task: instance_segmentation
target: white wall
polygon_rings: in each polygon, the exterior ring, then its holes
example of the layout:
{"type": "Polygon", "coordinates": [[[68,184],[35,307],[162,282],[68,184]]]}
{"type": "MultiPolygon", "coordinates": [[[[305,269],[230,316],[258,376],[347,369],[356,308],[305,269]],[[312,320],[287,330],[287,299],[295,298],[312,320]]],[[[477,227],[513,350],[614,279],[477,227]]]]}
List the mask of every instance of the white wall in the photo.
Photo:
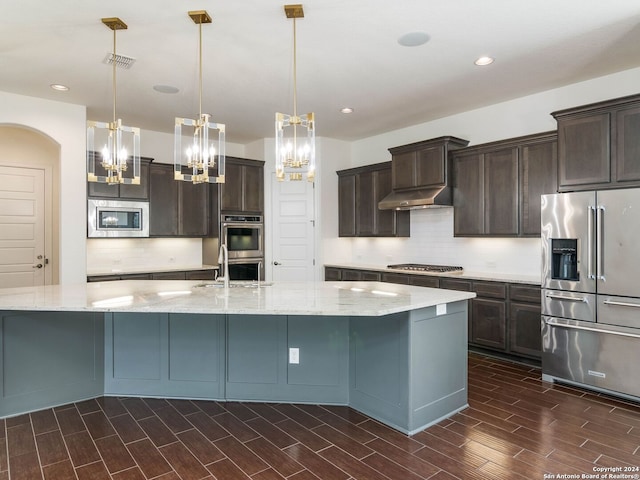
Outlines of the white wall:
{"type": "Polygon", "coordinates": [[[198,267],[202,266],[202,239],[198,238],[112,238],[108,239],[87,239],[87,274],[117,272],[124,268],[133,269],[153,268],[155,270],[198,267]]]}
{"type": "Polygon", "coordinates": [[[64,284],[84,282],[86,277],[85,247],[86,233],[86,157],[85,151],[86,108],[82,106],[0,92],[0,123],[21,126],[42,132],[60,145],[60,202],[59,283],[64,284]]]}
{"type": "Polygon", "coordinates": [[[388,148],[446,135],[451,135],[468,140],[473,145],[556,129],[556,123],[550,113],[554,111],[618,97],[640,93],[640,67],[618,73],[512,100],[401,129],[353,142],[352,147],[352,166],[356,166],[385,161],[391,159],[388,148]]]}
{"type": "MultiPolygon", "coordinates": [[[[174,160],[174,134],[147,130],[141,130],[140,138],[141,136],[140,144],[141,156],[152,158],[155,163],[173,164],[174,160]]],[[[226,155],[241,157],[245,157],[245,146],[240,144],[225,142],[226,155]]]]}
{"type": "MultiPolygon", "coordinates": [[[[352,167],[390,160],[388,148],[445,135],[451,135],[469,140],[471,144],[478,144],[556,129],[556,123],[550,113],[557,110],[638,93],[640,88],[640,67],[614,74],[516,99],[357,141],[352,144],[352,167]]],[[[525,275],[540,275],[540,243],[538,239],[465,239],[453,237],[453,217],[451,209],[437,210],[411,211],[411,237],[407,239],[350,239],[351,262],[378,265],[406,262],[435,263],[460,265],[470,271],[517,273],[525,275]]],[[[322,207],[337,213],[337,198],[327,197],[322,207]]]]}

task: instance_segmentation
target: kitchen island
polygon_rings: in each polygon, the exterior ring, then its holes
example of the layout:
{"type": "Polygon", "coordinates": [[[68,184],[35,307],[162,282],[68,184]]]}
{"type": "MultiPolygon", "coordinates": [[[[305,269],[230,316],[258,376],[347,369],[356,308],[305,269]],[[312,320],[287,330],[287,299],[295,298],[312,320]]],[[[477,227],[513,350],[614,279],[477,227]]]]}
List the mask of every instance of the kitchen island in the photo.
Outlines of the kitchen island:
{"type": "Polygon", "coordinates": [[[467,301],[474,293],[372,282],[336,282],[257,284],[236,283],[229,288],[195,281],[120,281],[70,285],[6,289],[0,290],[0,418],[102,395],[208,399],[222,401],[271,401],[347,405],[405,433],[415,433],[467,406],[467,301]]]}

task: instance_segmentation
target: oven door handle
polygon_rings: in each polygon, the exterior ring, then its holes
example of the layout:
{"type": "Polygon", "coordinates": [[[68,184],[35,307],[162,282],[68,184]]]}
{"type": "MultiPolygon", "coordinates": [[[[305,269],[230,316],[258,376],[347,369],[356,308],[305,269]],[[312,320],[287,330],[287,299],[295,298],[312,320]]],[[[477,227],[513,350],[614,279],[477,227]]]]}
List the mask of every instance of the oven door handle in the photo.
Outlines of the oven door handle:
{"type": "Polygon", "coordinates": [[[581,322],[577,324],[570,321],[556,318],[545,318],[544,322],[550,326],[575,330],[589,331],[597,333],[602,333],[628,337],[635,338],[640,338],[640,334],[632,332],[631,329],[623,327],[607,326],[610,328],[597,326],[588,326],[581,322]]]}

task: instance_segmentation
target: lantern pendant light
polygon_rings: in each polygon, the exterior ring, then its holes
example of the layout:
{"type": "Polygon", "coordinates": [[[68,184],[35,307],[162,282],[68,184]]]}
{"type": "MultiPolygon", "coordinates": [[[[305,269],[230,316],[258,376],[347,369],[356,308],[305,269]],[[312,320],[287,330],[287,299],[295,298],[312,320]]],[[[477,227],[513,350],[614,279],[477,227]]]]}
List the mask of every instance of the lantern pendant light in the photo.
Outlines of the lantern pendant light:
{"type": "Polygon", "coordinates": [[[202,114],[202,24],[212,22],[211,18],[205,10],[187,12],[199,29],[199,114],[197,119],[175,118],[174,155],[174,176],[175,180],[197,183],[225,183],[225,124],[210,122],[210,114],[202,114]],[[212,174],[212,170],[217,166],[217,173],[212,174]],[[183,126],[186,128],[183,137],[183,126]]]}
{"type": "Polygon", "coordinates": [[[297,95],[296,18],[305,18],[302,4],[284,5],[285,14],[287,18],[293,18],[293,116],[281,113],[275,113],[276,176],[279,181],[289,180],[294,181],[302,180],[306,176],[307,181],[314,182],[316,170],[315,153],[315,126],[314,113],[308,113],[299,116],[297,112],[297,95]]]}
{"type": "Polygon", "coordinates": [[[112,63],[113,103],[113,120],[109,122],[87,121],[87,178],[89,182],[105,183],[114,185],[121,184],[140,184],[140,129],[135,127],[129,127],[122,125],[121,119],[117,119],[116,112],[116,70],[118,57],[116,53],[116,30],[124,30],[129,27],[119,18],[101,18],[102,23],[113,31],[113,53],[110,59],[112,63]],[[128,161],[132,164],[132,175],[125,177],[124,172],[128,171],[128,161]],[[99,152],[95,150],[96,145],[103,145],[99,152]],[[97,172],[97,162],[103,171],[97,172]]]}

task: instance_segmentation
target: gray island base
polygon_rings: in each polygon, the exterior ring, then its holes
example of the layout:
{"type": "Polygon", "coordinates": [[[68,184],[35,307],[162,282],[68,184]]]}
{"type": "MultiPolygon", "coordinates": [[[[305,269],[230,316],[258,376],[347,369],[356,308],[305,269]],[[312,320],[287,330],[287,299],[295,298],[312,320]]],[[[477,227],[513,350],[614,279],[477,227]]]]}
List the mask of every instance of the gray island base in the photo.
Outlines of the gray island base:
{"type": "Polygon", "coordinates": [[[404,433],[413,434],[467,407],[467,301],[474,293],[371,282],[321,282],[302,284],[279,283],[269,286],[237,285],[227,290],[190,281],[124,281],[103,283],[0,290],[0,418],[101,396],[131,396],[214,400],[347,405],[404,433]]]}

